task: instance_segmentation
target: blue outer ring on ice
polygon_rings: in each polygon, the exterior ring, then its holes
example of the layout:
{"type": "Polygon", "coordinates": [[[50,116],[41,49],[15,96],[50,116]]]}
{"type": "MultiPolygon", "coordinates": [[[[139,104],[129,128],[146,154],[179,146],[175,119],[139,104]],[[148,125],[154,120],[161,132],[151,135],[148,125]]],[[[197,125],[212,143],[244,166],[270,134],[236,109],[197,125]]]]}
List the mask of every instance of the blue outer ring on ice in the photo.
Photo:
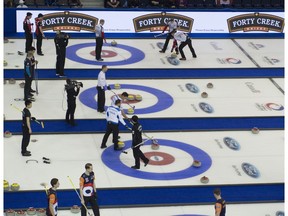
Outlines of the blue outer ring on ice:
{"type": "MultiPolygon", "coordinates": [[[[96,65],[102,65],[104,64],[110,66],[114,66],[131,64],[136,63],[144,59],[146,54],[142,51],[136,48],[129,46],[125,45],[117,44],[117,48],[120,48],[130,52],[131,56],[130,58],[119,61],[108,62],[104,61],[100,62],[95,60],[91,60],[83,58],[77,55],[77,51],[80,49],[88,47],[94,47],[95,49],[95,43],[81,43],[83,44],[78,44],[70,46],[66,48],[66,57],[71,60],[77,62],[85,64],[96,65]]],[[[108,46],[110,45],[107,45],[103,44],[103,47],[108,46]]]]}
{"type": "MultiPolygon", "coordinates": [[[[131,167],[126,165],[120,160],[121,151],[114,151],[113,145],[109,147],[104,150],[101,157],[104,164],[111,169],[116,172],[129,176],[137,178],[153,180],[176,180],[194,177],[199,175],[207,171],[211,167],[212,163],[212,159],[207,153],[200,149],[194,146],[184,143],[172,140],[157,139],[160,146],[167,146],[179,149],[191,155],[193,159],[197,159],[197,160],[201,161],[201,167],[196,168],[192,166],[192,159],[191,162],[191,166],[183,170],[178,171],[174,172],[164,173],[160,173],[141,171],[146,169],[144,169],[142,164],[142,170],[135,170],[130,168],[131,167]]],[[[125,145],[124,150],[128,149],[131,145],[131,140],[129,141],[124,141],[125,145]]],[[[130,151],[131,155],[133,153],[130,151]]]]}
{"type": "MultiPolygon", "coordinates": [[[[173,97],[168,94],[160,90],[150,87],[137,85],[127,84],[121,84],[121,88],[126,89],[133,89],[142,91],[147,92],[157,97],[157,103],[151,106],[144,108],[137,108],[137,104],[132,104],[130,105],[135,105],[135,110],[134,114],[145,114],[157,112],[164,110],[170,107],[174,102],[173,97]]],[[[83,104],[91,108],[96,110],[97,108],[97,102],[95,101],[95,97],[97,94],[97,90],[95,86],[84,91],[80,94],[79,99],[83,104]]],[[[106,100],[106,104],[111,104],[111,102],[107,97],[106,100]]],[[[115,85],[111,84],[111,87],[115,85]]],[[[106,105],[105,110],[107,107],[106,105]]]]}

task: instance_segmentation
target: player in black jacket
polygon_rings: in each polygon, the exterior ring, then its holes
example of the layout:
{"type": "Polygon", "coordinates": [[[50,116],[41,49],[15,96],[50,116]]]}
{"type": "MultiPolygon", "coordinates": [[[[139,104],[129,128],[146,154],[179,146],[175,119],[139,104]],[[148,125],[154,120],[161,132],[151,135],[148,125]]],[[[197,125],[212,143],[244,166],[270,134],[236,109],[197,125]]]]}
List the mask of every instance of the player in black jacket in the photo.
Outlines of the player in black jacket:
{"type": "Polygon", "coordinates": [[[78,84],[73,83],[70,79],[67,79],[66,82],[65,89],[67,93],[67,106],[68,108],[66,114],[66,122],[74,126],[76,125],[74,119],[74,115],[76,107],[76,97],[78,96],[80,89],[80,85],[78,84]]]}
{"type": "Polygon", "coordinates": [[[56,49],[57,60],[56,61],[56,75],[60,77],[65,77],[64,70],[66,54],[66,48],[68,44],[69,38],[70,38],[69,35],[60,31],[57,31],[54,40],[55,45],[56,49]]]}
{"type": "Polygon", "coordinates": [[[144,166],[147,166],[148,162],[149,164],[149,159],[145,157],[145,156],[141,150],[140,151],[140,146],[142,146],[137,144],[140,144],[142,141],[142,126],[138,121],[138,116],[134,115],[131,119],[133,124],[132,131],[132,143],[133,155],[135,159],[135,165],[130,168],[136,169],[140,169],[140,159],[144,162],[144,166]],[[136,146],[138,147],[135,147],[136,146]]]}

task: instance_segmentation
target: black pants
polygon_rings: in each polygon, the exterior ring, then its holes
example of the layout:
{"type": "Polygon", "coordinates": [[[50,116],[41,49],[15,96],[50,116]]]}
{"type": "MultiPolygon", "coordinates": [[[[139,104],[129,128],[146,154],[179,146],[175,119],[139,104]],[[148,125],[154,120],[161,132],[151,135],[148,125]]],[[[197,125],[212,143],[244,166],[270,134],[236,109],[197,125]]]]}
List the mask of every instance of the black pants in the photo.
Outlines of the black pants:
{"type": "Polygon", "coordinates": [[[96,60],[97,60],[101,59],[101,55],[103,43],[103,38],[101,37],[96,37],[96,45],[95,50],[96,60]]]}
{"type": "Polygon", "coordinates": [[[105,147],[109,136],[110,136],[111,133],[113,133],[113,140],[114,146],[114,150],[117,150],[118,148],[118,139],[119,131],[118,124],[114,124],[110,122],[107,122],[106,132],[102,140],[102,142],[101,147],[105,147]]]}
{"type": "MultiPolygon", "coordinates": [[[[85,206],[87,207],[87,204],[90,203],[91,207],[92,207],[94,216],[100,216],[99,206],[98,205],[94,196],[89,197],[85,197],[84,195],[85,206]]],[[[86,209],[82,204],[81,209],[81,216],[86,216],[86,209]]]]}
{"type": "Polygon", "coordinates": [[[135,161],[135,166],[138,168],[140,168],[140,159],[145,163],[149,161],[149,159],[145,157],[145,156],[141,150],[139,145],[138,147],[131,149],[133,150],[133,154],[135,161]]]}
{"type": "Polygon", "coordinates": [[[30,135],[29,130],[27,126],[22,126],[22,133],[23,135],[21,147],[21,152],[22,154],[26,152],[30,141],[30,135]]]}
{"type": "Polygon", "coordinates": [[[180,47],[179,45],[179,50],[182,58],[186,58],[184,52],[183,53],[183,49],[188,43],[188,45],[193,57],[197,55],[196,54],[193,47],[192,48],[192,43],[190,38],[188,38],[185,42],[181,42],[180,47]]]}
{"type": "Polygon", "coordinates": [[[105,108],[105,99],[106,101],[105,94],[105,90],[98,86],[97,87],[98,94],[97,97],[97,102],[98,100],[97,106],[98,104],[97,111],[99,112],[103,112],[105,111],[104,106],[105,108]]]}
{"type": "Polygon", "coordinates": [[[59,74],[60,76],[64,76],[64,68],[65,64],[66,52],[66,47],[60,47],[60,49],[59,47],[57,51],[58,55],[57,53],[56,68],[56,74],[59,74]]]}
{"type": "Polygon", "coordinates": [[[166,37],[166,39],[163,47],[162,50],[164,53],[166,51],[168,44],[171,38],[172,40],[173,36],[172,37],[171,33],[168,33],[166,37]]]}
{"type": "Polygon", "coordinates": [[[67,100],[67,104],[68,108],[66,112],[66,121],[70,123],[70,124],[74,124],[74,115],[76,108],[76,100],[67,100]]]}
{"type": "Polygon", "coordinates": [[[25,74],[25,79],[24,94],[24,100],[27,100],[29,97],[29,95],[31,91],[32,78],[25,74]]]}
{"type": "Polygon", "coordinates": [[[43,38],[42,34],[38,34],[40,35],[36,35],[37,41],[36,45],[37,49],[37,54],[41,54],[42,52],[42,42],[43,38]]]}
{"type": "Polygon", "coordinates": [[[25,33],[26,42],[25,45],[25,52],[28,53],[29,49],[32,47],[33,37],[31,33],[25,33]]]}

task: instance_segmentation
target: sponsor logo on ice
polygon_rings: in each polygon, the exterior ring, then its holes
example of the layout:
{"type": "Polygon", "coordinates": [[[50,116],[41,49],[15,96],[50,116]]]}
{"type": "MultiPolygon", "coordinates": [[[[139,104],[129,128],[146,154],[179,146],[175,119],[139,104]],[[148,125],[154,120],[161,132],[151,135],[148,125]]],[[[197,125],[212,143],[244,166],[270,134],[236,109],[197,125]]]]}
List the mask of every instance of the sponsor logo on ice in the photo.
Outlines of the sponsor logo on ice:
{"type": "Polygon", "coordinates": [[[284,212],[282,211],[277,211],[276,214],[276,216],[285,216],[284,212]]]}
{"type": "Polygon", "coordinates": [[[217,58],[217,61],[221,64],[240,64],[243,62],[239,59],[233,58],[217,58]]]}
{"type": "Polygon", "coordinates": [[[254,44],[253,42],[249,42],[248,45],[250,47],[256,50],[261,50],[259,49],[266,47],[262,44],[254,44]]]}
{"type": "Polygon", "coordinates": [[[274,103],[266,103],[264,104],[256,103],[256,106],[259,110],[264,111],[280,111],[284,110],[284,106],[280,104],[274,103]]]}
{"type": "Polygon", "coordinates": [[[244,172],[249,176],[254,178],[258,178],[260,177],[260,173],[257,168],[253,165],[249,163],[242,163],[242,165],[241,165],[244,172]]]}
{"type": "Polygon", "coordinates": [[[265,62],[271,65],[274,65],[280,62],[280,60],[275,58],[270,58],[266,56],[263,56],[262,58],[264,62],[265,62]]]}
{"type": "Polygon", "coordinates": [[[234,139],[230,137],[224,137],[223,140],[227,147],[233,150],[234,150],[238,151],[240,148],[240,144],[234,139]]]}
{"type": "Polygon", "coordinates": [[[252,82],[245,82],[245,85],[252,91],[250,92],[257,93],[261,93],[261,91],[256,89],[254,86],[254,83],[252,82]]]}
{"type": "Polygon", "coordinates": [[[199,103],[200,110],[201,108],[204,112],[209,113],[209,114],[214,112],[214,110],[212,106],[207,103],[203,102],[199,103]]]}
{"type": "Polygon", "coordinates": [[[187,89],[188,90],[193,93],[198,93],[199,92],[199,88],[195,85],[191,83],[186,83],[186,85],[185,85],[187,89]]]}

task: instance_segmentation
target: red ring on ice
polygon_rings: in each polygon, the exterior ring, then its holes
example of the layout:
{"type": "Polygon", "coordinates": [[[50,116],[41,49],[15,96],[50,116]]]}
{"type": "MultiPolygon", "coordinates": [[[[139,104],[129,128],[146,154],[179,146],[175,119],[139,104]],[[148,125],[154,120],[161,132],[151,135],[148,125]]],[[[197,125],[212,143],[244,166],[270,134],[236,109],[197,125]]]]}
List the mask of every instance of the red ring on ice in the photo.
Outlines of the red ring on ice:
{"type": "MultiPolygon", "coordinates": [[[[118,55],[116,52],[108,50],[102,50],[101,55],[101,57],[108,58],[114,57],[118,55]]],[[[89,53],[93,56],[96,56],[95,51],[95,50],[94,50],[89,53]]]]}
{"type": "Polygon", "coordinates": [[[153,151],[151,152],[147,152],[143,154],[151,161],[149,161],[149,165],[155,165],[160,166],[172,164],[175,160],[175,159],[172,155],[162,152],[157,151],[153,151]],[[158,157],[161,157],[161,159],[157,160],[158,157]]]}

